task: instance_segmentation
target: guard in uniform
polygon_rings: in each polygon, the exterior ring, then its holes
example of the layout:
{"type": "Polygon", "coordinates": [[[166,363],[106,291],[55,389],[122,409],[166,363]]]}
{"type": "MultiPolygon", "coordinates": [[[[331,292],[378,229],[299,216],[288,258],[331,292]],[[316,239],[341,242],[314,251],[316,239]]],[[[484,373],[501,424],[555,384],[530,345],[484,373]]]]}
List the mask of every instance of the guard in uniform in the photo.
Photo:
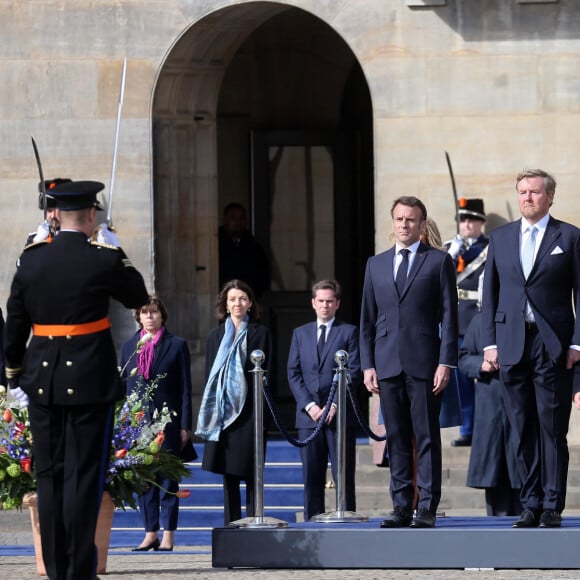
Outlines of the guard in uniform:
{"type": "Polygon", "coordinates": [[[96,224],[97,193],[105,187],[102,183],[91,181],[71,181],[54,187],[51,191],[56,203],[61,230],[51,243],[44,241],[26,247],[19,260],[7,306],[7,317],[4,337],[7,379],[11,388],[21,387],[29,398],[29,415],[34,442],[33,453],[37,478],[38,503],[43,554],[48,576],[51,580],[87,580],[95,577],[97,560],[94,536],[110,448],[114,403],[125,395],[118,371],[116,353],[107,316],[110,298],[114,298],[128,308],[137,309],[149,300],[142,276],[133,266],[121,248],[88,241],[96,224]]]}
{"type": "MultiPolygon", "coordinates": [[[[26,247],[30,244],[46,240],[51,241],[58,231],[60,227],[60,223],[56,216],[56,203],[54,198],[51,194],[52,189],[59,185],[66,183],[71,182],[71,179],[65,178],[57,178],[50,180],[45,180],[44,185],[46,193],[46,219],[38,226],[37,231],[29,233],[26,243],[26,247]]],[[[40,210],[44,210],[44,200],[42,182],[40,182],[38,186],[39,193],[38,204],[40,210]]]]}
{"type": "MultiPolygon", "coordinates": [[[[458,204],[459,234],[445,245],[456,266],[457,275],[459,330],[459,346],[461,346],[463,338],[472,319],[478,311],[478,289],[485,265],[489,240],[482,232],[483,226],[486,220],[483,200],[460,198],[458,204]]],[[[470,446],[472,441],[474,417],[474,381],[457,368],[455,374],[460,399],[462,416],[462,424],[460,428],[460,437],[452,442],[452,446],[470,446]]]]}

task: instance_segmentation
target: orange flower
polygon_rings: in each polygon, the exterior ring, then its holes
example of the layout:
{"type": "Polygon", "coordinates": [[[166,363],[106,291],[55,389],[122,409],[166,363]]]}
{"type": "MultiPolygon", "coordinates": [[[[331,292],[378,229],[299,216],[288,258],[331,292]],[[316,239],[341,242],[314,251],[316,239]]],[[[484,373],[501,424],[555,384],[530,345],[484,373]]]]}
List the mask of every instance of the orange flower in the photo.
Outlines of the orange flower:
{"type": "Polygon", "coordinates": [[[162,445],[163,441],[164,443],[165,435],[163,431],[162,431],[158,433],[154,441],[159,445],[162,445]]]}
{"type": "Polygon", "coordinates": [[[182,490],[178,490],[177,494],[176,494],[178,498],[186,498],[190,497],[190,490],[186,489],[182,490]]]}
{"type": "Polygon", "coordinates": [[[115,457],[118,459],[125,457],[127,454],[127,450],[124,448],[120,449],[115,452],[115,457]]]}
{"type": "Polygon", "coordinates": [[[3,417],[6,422],[9,423],[12,421],[12,413],[10,409],[8,407],[4,412],[3,417]]]}
{"type": "Polygon", "coordinates": [[[31,473],[31,459],[29,458],[25,458],[20,460],[22,471],[27,473],[31,473]]]}

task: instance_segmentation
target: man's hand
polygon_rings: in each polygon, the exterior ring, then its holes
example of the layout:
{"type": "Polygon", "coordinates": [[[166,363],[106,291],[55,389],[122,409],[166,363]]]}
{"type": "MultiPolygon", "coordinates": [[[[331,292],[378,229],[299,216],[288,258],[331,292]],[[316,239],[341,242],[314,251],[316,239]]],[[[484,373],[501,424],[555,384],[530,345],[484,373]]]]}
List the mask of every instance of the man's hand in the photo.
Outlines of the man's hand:
{"type": "Polygon", "coordinates": [[[377,374],[375,369],[365,369],[364,372],[364,383],[366,387],[369,392],[379,394],[380,392],[377,374]]]}
{"type": "Polygon", "coordinates": [[[567,361],[566,368],[571,370],[573,366],[580,361],[580,351],[575,349],[570,348],[567,352],[567,361]]]}
{"type": "Polygon", "coordinates": [[[318,422],[318,421],[322,415],[323,411],[323,410],[319,405],[315,403],[309,408],[307,412],[311,419],[314,421],[318,422]]]}
{"type": "Polygon", "coordinates": [[[573,402],[577,409],[580,410],[580,392],[578,392],[574,394],[573,398],[573,402]]]}
{"type": "Polygon", "coordinates": [[[451,373],[451,368],[443,365],[438,365],[438,366],[435,372],[433,383],[434,387],[432,392],[436,395],[440,394],[444,390],[448,383],[450,379],[451,373]]]}
{"type": "Polygon", "coordinates": [[[489,372],[493,372],[499,369],[498,356],[498,352],[497,348],[491,348],[489,349],[485,349],[483,353],[484,361],[488,363],[493,370],[489,372]]]}
{"type": "Polygon", "coordinates": [[[492,366],[490,362],[483,360],[480,368],[481,372],[490,373],[492,373],[496,371],[492,366]]]}
{"type": "Polygon", "coordinates": [[[106,244],[118,247],[120,246],[115,232],[109,229],[106,223],[102,223],[98,226],[97,235],[97,242],[99,243],[106,244]]]}
{"type": "Polygon", "coordinates": [[[25,392],[18,386],[18,379],[8,379],[8,399],[14,400],[19,407],[23,408],[27,407],[29,403],[29,399],[25,392]]]}
{"type": "Polygon", "coordinates": [[[464,246],[464,240],[460,235],[456,235],[451,242],[449,247],[447,251],[450,256],[454,259],[459,255],[464,246]]]}
{"type": "Polygon", "coordinates": [[[190,432],[188,430],[182,429],[180,430],[181,444],[181,448],[183,449],[189,440],[190,436],[190,432]]]}
{"type": "Polygon", "coordinates": [[[47,221],[43,221],[37,228],[37,232],[32,241],[34,243],[42,242],[48,238],[51,234],[50,225],[47,221]]]}

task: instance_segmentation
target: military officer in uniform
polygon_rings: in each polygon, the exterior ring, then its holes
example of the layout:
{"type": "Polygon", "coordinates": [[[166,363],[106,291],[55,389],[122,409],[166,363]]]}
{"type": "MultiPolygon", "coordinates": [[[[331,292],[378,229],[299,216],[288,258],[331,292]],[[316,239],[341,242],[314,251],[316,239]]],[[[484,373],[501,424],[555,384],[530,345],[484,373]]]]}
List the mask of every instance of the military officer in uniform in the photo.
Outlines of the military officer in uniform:
{"type": "Polygon", "coordinates": [[[39,183],[38,188],[39,191],[38,204],[40,210],[44,210],[46,202],[46,218],[38,227],[36,231],[29,234],[26,243],[26,245],[43,241],[51,241],[58,231],[60,227],[60,223],[56,216],[56,202],[54,198],[51,194],[52,189],[59,185],[70,182],[73,180],[66,178],[57,178],[44,181],[44,186],[46,193],[46,200],[44,200],[42,182],[39,183]]]}
{"type": "Polygon", "coordinates": [[[60,222],[60,232],[51,243],[41,242],[30,245],[23,251],[11,286],[4,337],[7,379],[11,388],[19,387],[29,396],[29,414],[34,443],[33,451],[37,480],[38,503],[43,554],[48,576],[51,580],[83,580],[95,577],[97,558],[94,537],[110,446],[114,403],[124,396],[107,314],[111,297],[129,308],[138,308],[149,300],[142,276],[133,266],[121,248],[88,241],[95,228],[98,192],[105,188],[102,183],[91,181],[71,181],[54,187],[50,192],[56,202],[56,216],[60,222]]]}
{"type": "MultiPolygon", "coordinates": [[[[478,313],[478,289],[485,265],[489,240],[482,232],[486,219],[483,200],[462,198],[458,200],[457,216],[459,220],[459,234],[445,245],[456,266],[457,276],[459,331],[459,347],[460,345],[472,319],[478,313]]],[[[452,446],[470,446],[472,441],[474,418],[474,381],[457,368],[455,374],[460,400],[462,416],[462,424],[460,428],[460,437],[452,442],[452,446]]]]}

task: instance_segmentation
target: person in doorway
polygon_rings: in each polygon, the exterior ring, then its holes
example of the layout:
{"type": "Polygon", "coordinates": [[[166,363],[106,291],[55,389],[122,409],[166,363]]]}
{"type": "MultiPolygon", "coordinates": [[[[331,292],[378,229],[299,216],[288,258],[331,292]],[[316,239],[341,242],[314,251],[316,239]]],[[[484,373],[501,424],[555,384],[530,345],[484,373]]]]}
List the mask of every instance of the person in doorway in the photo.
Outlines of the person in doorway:
{"type": "Polygon", "coordinates": [[[518,467],[522,481],[521,501],[524,511],[512,525],[516,528],[544,527],[549,528],[560,527],[565,503],[569,456],[567,434],[571,407],[573,368],[580,360],[580,320],[574,315],[580,311],[580,229],[549,215],[556,191],[556,180],[541,168],[521,171],[515,179],[521,218],[494,230],[491,234],[483,285],[482,332],[484,359],[494,371],[499,370],[506,410],[511,426],[518,441],[518,467]]]}
{"type": "MultiPolygon", "coordinates": [[[[287,366],[289,384],[297,404],[295,425],[298,430],[298,438],[303,440],[311,436],[321,418],[331,390],[336,368],[334,357],[337,350],[344,350],[349,354],[348,367],[351,380],[350,389],[354,397],[361,382],[361,376],[357,327],[343,322],[335,317],[340,306],[341,288],[336,280],[322,280],[312,285],[312,307],[316,314],[316,321],[300,326],[293,331],[287,366]]],[[[304,521],[325,512],[325,487],[327,467],[330,458],[334,481],[337,481],[337,439],[336,402],[332,401],[322,432],[307,445],[301,448],[304,485],[304,521]]],[[[351,406],[347,404],[347,419],[344,436],[345,460],[345,511],[356,511],[355,478],[356,448],[355,419],[351,406]]]]}
{"type": "Polygon", "coordinates": [[[385,422],[391,474],[390,490],[394,508],[390,516],[381,522],[381,527],[433,527],[441,494],[442,465],[439,415],[442,391],[448,383],[452,367],[457,366],[457,295],[453,262],[447,254],[421,242],[420,237],[425,230],[427,212],[423,203],[414,196],[396,198],[391,209],[396,246],[369,259],[366,267],[361,312],[360,337],[361,362],[365,385],[370,392],[380,393],[381,408],[385,422]],[[417,510],[413,516],[413,439],[417,448],[417,484],[419,495],[417,510]]]}
{"type": "Polygon", "coordinates": [[[52,189],[61,230],[51,243],[44,242],[28,245],[20,257],[8,300],[4,339],[7,378],[10,388],[20,387],[29,397],[29,414],[33,445],[43,557],[49,579],[93,579],[96,573],[97,553],[94,541],[112,435],[114,403],[124,396],[107,314],[111,297],[129,308],[136,308],[147,302],[147,293],[143,279],[121,248],[105,247],[87,240],[96,226],[97,193],[105,187],[102,183],[90,181],[64,183],[52,189]]]}
{"type": "Polygon", "coordinates": [[[260,300],[268,288],[270,281],[270,271],[268,258],[265,251],[248,230],[247,210],[240,203],[230,203],[225,208],[223,214],[223,223],[219,230],[219,283],[221,288],[226,282],[235,279],[241,280],[250,286],[254,292],[257,299],[260,300]]]}
{"type": "MultiPolygon", "coordinates": [[[[489,241],[482,231],[486,220],[483,200],[462,198],[458,200],[457,217],[459,221],[459,234],[445,245],[449,254],[453,258],[456,268],[457,275],[459,330],[459,348],[471,320],[478,311],[478,294],[479,280],[483,273],[487,256],[487,248],[489,241]]],[[[456,383],[461,406],[462,421],[459,432],[460,436],[451,442],[451,446],[468,446],[472,445],[474,414],[474,380],[458,368],[451,379],[456,383]]]]}
{"type": "Polygon", "coordinates": [[[205,440],[202,468],[207,471],[222,474],[224,490],[224,524],[241,519],[241,503],[240,482],[246,481],[246,516],[255,516],[254,445],[253,383],[251,371],[254,367],[250,355],[255,350],[261,350],[265,354],[266,372],[271,362],[272,354],[270,334],[268,328],[259,323],[260,313],[253,291],[245,282],[236,279],[228,282],[222,287],[217,300],[216,312],[220,325],[211,331],[208,337],[206,351],[206,381],[195,434],[205,440]]]}
{"type": "MultiPolygon", "coordinates": [[[[152,421],[154,412],[160,412],[165,405],[173,412],[172,421],[165,426],[162,448],[178,456],[189,441],[192,418],[192,394],[190,354],[186,340],[171,334],[167,328],[168,311],[158,296],[150,296],[147,304],[135,310],[135,318],[140,328],[133,337],[123,343],[121,350],[121,366],[126,384],[127,394],[137,391],[142,394],[155,383],[147,418],[152,421]],[[138,343],[147,335],[151,338],[138,349],[138,343]],[[131,373],[133,363],[138,373],[131,373]],[[136,352],[136,361],[131,361],[136,352]]],[[[173,551],[174,533],[177,528],[179,510],[178,481],[159,477],[139,499],[139,507],[145,526],[145,536],[142,543],[132,551],[173,551]],[[160,521],[163,528],[162,542],[158,537],[160,521]]]]}

